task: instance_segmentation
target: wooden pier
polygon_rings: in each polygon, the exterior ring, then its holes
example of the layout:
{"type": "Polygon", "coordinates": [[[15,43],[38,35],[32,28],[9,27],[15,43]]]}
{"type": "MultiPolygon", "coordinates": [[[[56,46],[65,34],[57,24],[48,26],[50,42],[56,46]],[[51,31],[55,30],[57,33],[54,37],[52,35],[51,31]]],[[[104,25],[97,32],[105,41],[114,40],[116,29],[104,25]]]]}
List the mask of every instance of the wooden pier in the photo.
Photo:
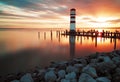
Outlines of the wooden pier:
{"type": "Polygon", "coordinates": [[[66,30],[67,31],[63,31],[65,32],[61,34],[63,35],[67,35],[74,36],[83,36],[96,37],[110,38],[116,38],[120,39],[120,32],[118,31],[113,32],[107,31],[104,32],[104,29],[102,32],[94,31],[96,30],[84,31],[85,30],[82,31],[70,32],[66,30]]]}

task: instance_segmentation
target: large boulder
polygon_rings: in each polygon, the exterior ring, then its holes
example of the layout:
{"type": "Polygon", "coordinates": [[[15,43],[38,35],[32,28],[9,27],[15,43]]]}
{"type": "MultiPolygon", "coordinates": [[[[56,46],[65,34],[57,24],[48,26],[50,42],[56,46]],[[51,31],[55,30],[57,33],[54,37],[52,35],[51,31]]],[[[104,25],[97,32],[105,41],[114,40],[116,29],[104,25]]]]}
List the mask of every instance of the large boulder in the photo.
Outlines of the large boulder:
{"type": "Polygon", "coordinates": [[[73,79],[71,80],[69,81],[71,82],[77,82],[77,79],[73,79]]]}
{"type": "Polygon", "coordinates": [[[114,74],[112,75],[113,77],[113,82],[117,82],[120,81],[120,68],[116,68],[114,74]]]}
{"type": "Polygon", "coordinates": [[[47,71],[44,69],[39,70],[39,73],[37,75],[37,77],[35,77],[36,79],[39,78],[39,80],[44,80],[44,77],[47,71]]]}
{"type": "Polygon", "coordinates": [[[86,73],[92,76],[93,77],[97,77],[96,69],[92,67],[89,65],[88,65],[82,69],[82,73],[86,73]]]}
{"type": "Polygon", "coordinates": [[[72,73],[68,73],[65,77],[65,79],[71,80],[76,79],[76,73],[74,72],[70,72],[72,73]]]}
{"type": "Polygon", "coordinates": [[[104,62],[107,63],[113,63],[110,58],[111,57],[105,56],[103,56],[104,62]]]}
{"type": "Polygon", "coordinates": [[[18,80],[12,80],[14,81],[10,81],[13,82],[21,82],[18,80]]]}
{"type": "Polygon", "coordinates": [[[51,65],[50,66],[55,68],[58,67],[64,67],[69,63],[67,61],[63,61],[61,62],[51,62],[51,65]]]}
{"type": "Polygon", "coordinates": [[[73,66],[70,65],[66,68],[66,72],[69,73],[74,72],[78,73],[79,72],[78,68],[77,68],[73,66]]]}
{"type": "Polygon", "coordinates": [[[89,75],[90,74],[82,73],[79,78],[79,81],[77,82],[97,82],[95,81],[97,80],[93,79],[94,78],[89,75]]]}
{"type": "Polygon", "coordinates": [[[77,74],[81,72],[84,66],[83,64],[74,64],[75,70],[74,70],[77,74]]]}
{"type": "Polygon", "coordinates": [[[86,59],[82,58],[77,58],[72,60],[75,61],[75,62],[80,64],[87,65],[87,63],[86,59]]]}
{"type": "Polygon", "coordinates": [[[120,57],[116,57],[112,58],[112,60],[116,65],[120,64],[120,57]]]}
{"type": "Polygon", "coordinates": [[[32,76],[31,78],[31,74],[29,73],[25,74],[25,75],[21,77],[20,82],[34,82],[32,76]]]}
{"type": "Polygon", "coordinates": [[[66,74],[65,70],[61,70],[59,71],[58,72],[58,77],[60,78],[64,78],[66,74]]]}
{"type": "Polygon", "coordinates": [[[111,61],[110,57],[106,56],[100,56],[98,59],[98,61],[96,65],[98,66],[96,68],[98,72],[104,72],[102,73],[108,72],[114,69],[116,66],[112,60],[111,61]]]}
{"type": "Polygon", "coordinates": [[[45,69],[41,69],[40,71],[39,69],[39,72],[37,76],[44,76],[46,72],[46,70],[45,69]]]}
{"type": "Polygon", "coordinates": [[[111,82],[111,80],[110,80],[106,77],[100,77],[95,80],[98,82],[111,82]]]}
{"type": "Polygon", "coordinates": [[[74,64],[74,67],[79,68],[79,69],[84,67],[84,65],[82,64],[74,64]]]}
{"type": "Polygon", "coordinates": [[[61,82],[70,82],[70,80],[64,79],[62,79],[61,82]]]}
{"type": "Polygon", "coordinates": [[[54,82],[57,78],[56,73],[55,75],[54,71],[50,71],[46,73],[44,78],[46,78],[44,79],[48,82],[54,82]]]}

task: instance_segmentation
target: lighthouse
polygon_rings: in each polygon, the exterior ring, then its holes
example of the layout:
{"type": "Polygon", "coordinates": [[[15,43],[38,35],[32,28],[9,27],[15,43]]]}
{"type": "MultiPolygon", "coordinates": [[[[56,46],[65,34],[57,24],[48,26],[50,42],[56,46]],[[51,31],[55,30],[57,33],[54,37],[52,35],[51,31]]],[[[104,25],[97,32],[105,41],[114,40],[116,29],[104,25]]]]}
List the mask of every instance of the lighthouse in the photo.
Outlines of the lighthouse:
{"type": "Polygon", "coordinates": [[[76,9],[72,8],[71,10],[70,8],[70,33],[72,34],[76,33],[76,23],[75,19],[76,13],[76,9]]]}

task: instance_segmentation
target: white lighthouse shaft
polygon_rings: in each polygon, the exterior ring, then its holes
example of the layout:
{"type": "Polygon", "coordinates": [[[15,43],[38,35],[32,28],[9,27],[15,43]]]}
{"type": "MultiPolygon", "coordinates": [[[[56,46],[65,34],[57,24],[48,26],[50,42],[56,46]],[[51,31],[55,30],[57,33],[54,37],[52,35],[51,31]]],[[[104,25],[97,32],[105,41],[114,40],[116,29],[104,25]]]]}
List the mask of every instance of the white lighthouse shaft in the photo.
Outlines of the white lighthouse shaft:
{"type": "Polygon", "coordinates": [[[70,12],[70,30],[71,32],[75,32],[76,28],[76,24],[74,23],[76,23],[75,19],[76,11],[75,9],[71,9],[70,12]]]}

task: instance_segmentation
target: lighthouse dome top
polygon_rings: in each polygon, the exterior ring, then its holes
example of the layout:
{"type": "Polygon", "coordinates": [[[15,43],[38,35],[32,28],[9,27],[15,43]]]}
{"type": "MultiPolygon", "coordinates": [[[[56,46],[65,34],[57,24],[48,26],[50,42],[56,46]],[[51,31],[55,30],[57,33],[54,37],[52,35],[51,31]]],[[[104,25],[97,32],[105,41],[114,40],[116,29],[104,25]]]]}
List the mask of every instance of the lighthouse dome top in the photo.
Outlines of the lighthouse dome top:
{"type": "Polygon", "coordinates": [[[69,10],[74,11],[77,9],[73,8],[69,10]]]}

